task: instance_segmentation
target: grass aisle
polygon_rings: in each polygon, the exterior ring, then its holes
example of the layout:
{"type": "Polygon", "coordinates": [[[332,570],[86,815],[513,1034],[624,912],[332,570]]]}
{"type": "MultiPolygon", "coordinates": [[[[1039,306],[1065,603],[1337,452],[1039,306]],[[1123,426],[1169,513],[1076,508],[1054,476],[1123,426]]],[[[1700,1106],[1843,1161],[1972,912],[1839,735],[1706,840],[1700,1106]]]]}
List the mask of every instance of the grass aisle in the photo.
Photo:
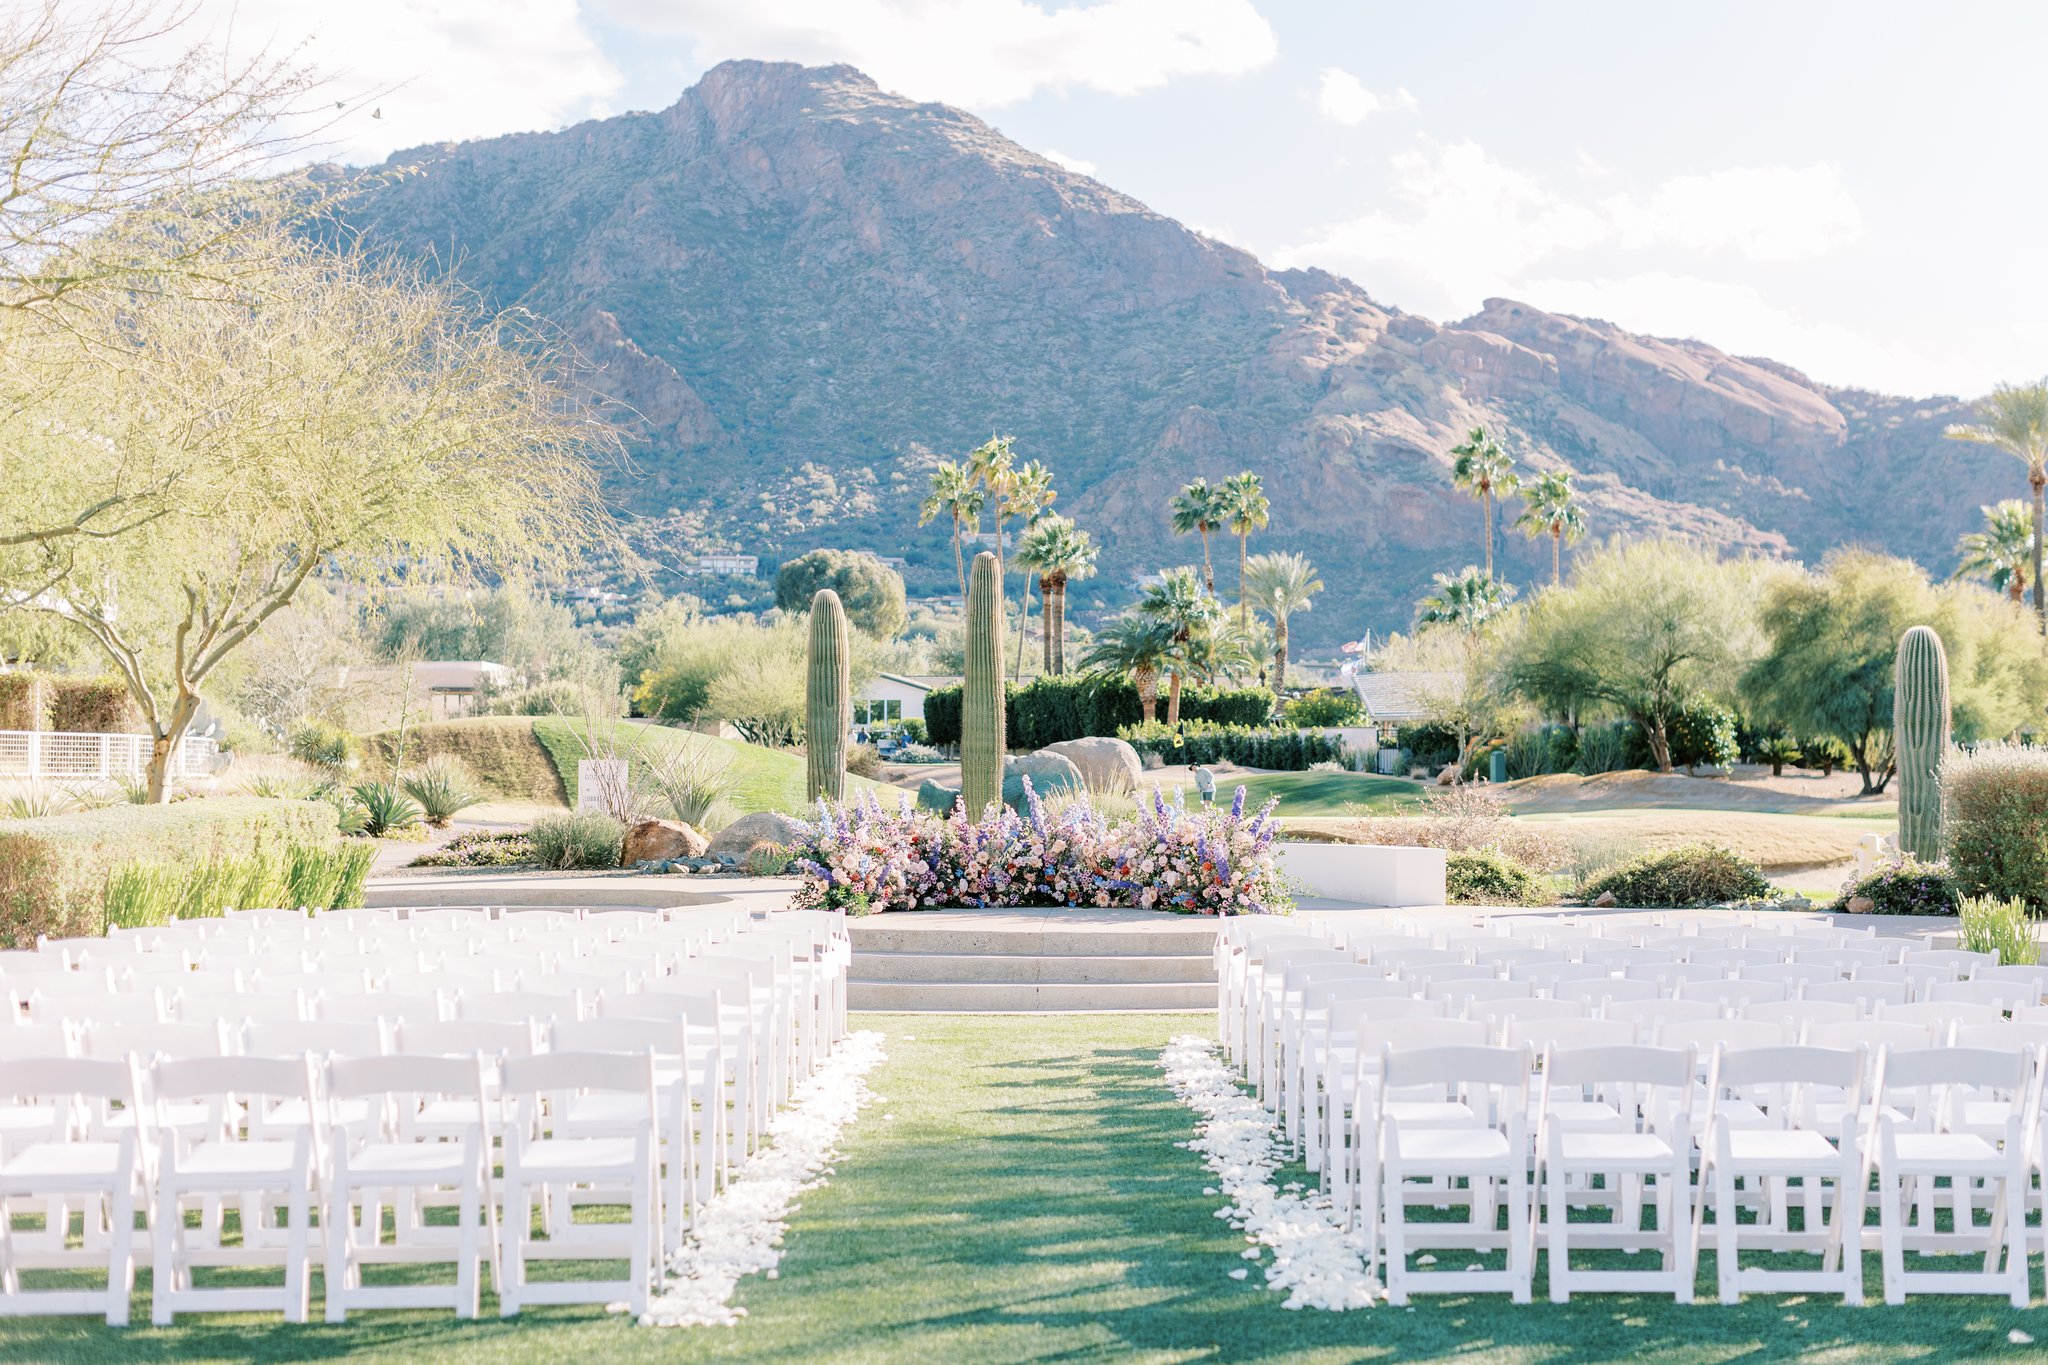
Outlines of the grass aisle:
{"type": "MultiPolygon", "coordinates": [[[[778,1280],[747,1279],[737,1295],[750,1314],[738,1328],[640,1329],[591,1309],[540,1309],[514,1320],[458,1324],[445,1313],[366,1314],[343,1327],[285,1327],[274,1318],[207,1317],[169,1331],[109,1329],[77,1319],[0,1321],[0,1361],[455,1361],[510,1365],[696,1360],[970,1362],[1112,1358],[1167,1361],[1456,1359],[1525,1362],[1659,1361],[2039,1359],[2040,1347],[2007,1344],[2015,1326],[2048,1340],[2048,1313],[1981,1299],[1918,1299],[1905,1309],[1849,1308],[1807,1296],[1754,1298],[1735,1308],[1626,1296],[1583,1297],[1565,1308],[1539,1303],[1512,1308],[1502,1296],[1421,1300],[1412,1312],[1381,1307],[1347,1314],[1283,1311],[1260,1277],[1230,1281],[1245,1243],[1218,1218],[1198,1157],[1172,1144],[1189,1137],[1193,1118],[1164,1088],[1157,1057],[1172,1033],[1210,1030],[1209,1016],[857,1016],[856,1025],[884,1030],[890,1059],[868,1079],[878,1099],[848,1131],[832,1183],[806,1197],[794,1218],[778,1280]]],[[[137,1322],[147,1323],[147,1296],[137,1296],[137,1322]]]]}

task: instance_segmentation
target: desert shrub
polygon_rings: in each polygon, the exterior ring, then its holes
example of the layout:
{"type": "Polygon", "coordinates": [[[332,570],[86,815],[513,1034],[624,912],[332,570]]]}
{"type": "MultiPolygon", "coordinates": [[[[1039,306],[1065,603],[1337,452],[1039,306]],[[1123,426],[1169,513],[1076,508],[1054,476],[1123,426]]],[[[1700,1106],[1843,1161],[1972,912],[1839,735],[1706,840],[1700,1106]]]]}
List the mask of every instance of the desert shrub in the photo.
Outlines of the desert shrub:
{"type": "Polygon", "coordinates": [[[134,733],[144,729],[141,715],[125,684],[115,677],[79,677],[52,675],[46,678],[49,725],[55,731],[89,733],[134,733]]]}
{"type": "Polygon", "coordinates": [[[1454,852],[1448,855],[1446,869],[1446,896],[1449,904],[1527,906],[1554,904],[1556,897],[1537,876],[1517,862],[1495,850],[1454,852]]]}
{"type": "Polygon", "coordinates": [[[559,681],[492,693],[487,707],[489,714],[523,716],[571,716],[579,714],[585,705],[586,690],[573,682],[559,681]]]}
{"type": "Polygon", "coordinates": [[[372,837],[383,837],[421,823],[425,818],[425,813],[419,804],[393,783],[371,782],[356,785],[351,792],[355,803],[365,812],[364,832],[372,837]]]}
{"type": "Polygon", "coordinates": [[[688,738],[673,746],[650,742],[639,746],[629,759],[629,777],[652,808],[667,811],[672,818],[698,826],[704,825],[715,807],[735,790],[739,778],[733,752],[713,741],[688,738]]]}
{"type": "Polygon", "coordinates": [[[495,867],[528,865],[537,861],[532,842],[526,831],[498,831],[484,830],[461,834],[441,847],[412,859],[410,867],[495,867]]]}
{"type": "Polygon", "coordinates": [[[852,775],[870,779],[879,778],[881,770],[881,759],[878,750],[870,744],[855,744],[848,747],[845,760],[846,771],[852,775]]]}
{"type": "Polygon", "coordinates": [[[251,796],[275,800],[323,800],[335,789],[333,779],[315,770],[297,772],[272,770],[252,774],[240,784],[242,791],[251,796]]]}
{"type": "Polygon", "coordinates": [[[1580,886],[1580,898],[1590,902],[1611,894],[1616,905],[1633,908],[1684,908],[1760,898],[1772,894],[1772,887],[1756,864],[1726,848],[1714,844],[1698,843],[1647,854],[1597,876],[1580,886]]]}
{"type": "Polygon", "coordinates": [[[48,712],[48,696],[37,674],[23,671],[13,672],[0,672],[0,730],[33,731],[47,728],[48,712]]]}
{"type": "Polygon", "coordinates": [[[900,747],[893,756],[893,761],[906,764],[935,764],[943,761],[943,757],[938,750],[927,745],[912,743],[900,747]]]}
{"type": "Polygon", "coordinates": [[[434,757],[405,774],[398,785],[401,791],[415,802],[427,823],[435,827],[445,827],[453,816],[483,800],[483,795],[466,769],[451,757],[434,757]]]}
{"type": "Polygon", "coordinates": [[[1227,762],[1249,767],[1294,771],[1307,770],[1314,762],[1342,760],[1343,743],[1317,730],[1259,729],[1238,725],[1220,725],[1213,722],[1185,722],[1179,731],[1157,722],[1152,725],[1125,726],[1117,733],[1143,755],[1154,754],[1170,765],[1227,762]]]}
{"type": "Polygon", "coordinates": [[[741,863],[750,876],[775,876],[783,874],[788,868],[794,856],[786,846],[770,841],[762,841],[749,848],[743,856],[741,863]]]}
{"type": "Polygon", "coordinates": [[[1848,902],[1857,897],[1868,897],[1873,903],[1869,913],[1903,915],[1955,915],[1958,897],[1955,877],[1944,863],[1927,864],[1909,856],[1880,867],[1860,878],[1853,877],[1844,883],[1840,896],[1826,908],[1835,913],[1848,913],[1848,902]]]}
{"type": "Polygon", "coordinates": [[[360,746],[355,736],[341,727],[325,720],[309,719],[294,727],[287,741],[287,749],[290,755],[302,762],[333,772],[345,771],[353,768],[359,760],[360,746]]]}
{"type": "Polygon", "coordinates": [[[1951,753],[1942,768],[1947,851],[1959,894],[2021,899],[2037,912],[2048,906],[2048,749],[1999,743],[1951,753]]]}
{"type": "Polygon", "coordinates": [[[1422,813],[1411,816],[1378,816],[1363,818],[1350,828],[1350,837],[1361,843],[1439,848],[1451,852],[1497,852],[1522,866],[1542,871],[1556,871],[1566,854],[1559,838],[1537,826],[1515,820],[1507,811],[1504,796],[1488,785],[1462,783],[1424,791],[1422,813]]]}
{"type": "Polygon", "coordinates": [[[38,819],[89,807],[73,789],[51,782],[36,779],[9,788],[0,802],[0,817],[12,820],[38,819]]]}
{"type": "Polygon", "coordinates": [[[2034,918],[2026,902],[2017,898],[1965,896],[1959,901],[1960,929],[1960,947],[1967,951],[1996,953],[2002,965],[2032,966],[2040,962],[2040,943],[2034,918]]]}
{"type": "Polygon", "coordinates": [[[322,803],[223,797],[161,805],[119,805],[22,821],[0,821],[0,943],[10,947],[32,947],[39,933],[57,937],[91,935],[102,931],[104,894],[113,869],[134,862],[202,865],[298,844],[330,849],[339,843],[333,806],[322,803]]]}
{"type": "Polygon", "coordinates": [[[1578,750],[1572,771],[1585,776],[1644,768],[1651,765],[1651,752],[1647,738],[1639,725],[1626,719],[1582,726],[1578,736],[1578,750]]]}
{"type": "Polygon", "coordinates": [[[1665,720],[1672,764],[1688,771],[1700,766],[1726,767],[1736,762],[1739,755],[1735,714],[1728,708],[1712,700],[1696,699],[1665,720]]]}
{"type": "Polygon", "coordinates": [[[904,719],[900,724],[900,729],[904,739],[913,744],[927,744],[929,739],[926,723],[920,718],[913,717],[904,719]]]}
{"type": "Polygon", "coordinates": [[[1459,758],[1459,737],[1456,731],[1447,726],[1427,723],[1399,727],[1399,744],[1410,750],[1412,763],[1434,769],[1459,758]]]}
{"type": "Polygon", "coordinates": [[[1570,727],[1562,724],[1547,724],[1517,731],[1506,743],[1507,776],[1512,780],[1571,771],[1578,758],[1578,737],[1570,727]]]}
{"type": "Polygon", "coordinates": [[[1852,756],[1846,745],[1837,739],[1826,736],[1812,736],[1798,740],[1799,757],[1796,765],[1807,770],[1817,770],[1825,777],[1850,764],[1852,756]]]}
{"type": "Polygon", "coordinates": [[[617,868],[620,864],[625,826],[620,821],[599,812],[588,811],[544,817],[534,822],[527,831],[536,862],[544,867],[561,870],[585,868],[617,868]]]}
{"type": "Polygon", "coordinates": [[[1364,712],[1362,702],[1356,692],[1348,689],[1340,690],[1325,687],[1315,689],[1287,702],[1282,709],[1282,715],[1289,724],[1307,728],[1325,728],[1357,725],[1362,722],[1364,712]]]}

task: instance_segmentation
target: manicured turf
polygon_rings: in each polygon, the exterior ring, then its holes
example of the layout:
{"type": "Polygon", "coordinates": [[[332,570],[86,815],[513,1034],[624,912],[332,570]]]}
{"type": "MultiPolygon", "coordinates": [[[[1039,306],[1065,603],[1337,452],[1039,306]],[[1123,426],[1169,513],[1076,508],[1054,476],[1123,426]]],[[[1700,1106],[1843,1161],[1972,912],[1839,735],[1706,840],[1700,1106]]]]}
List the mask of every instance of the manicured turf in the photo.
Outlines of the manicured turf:
{"type": "MultiPolygon", "coordinates": [[[[737,784],[725,802],[740,813],[768,810],[800,812],[806,808],[805,765],[802,755],[664,726],[615,722],[611,729],[619,746],[713,747],[731,755],[737,784]]],[[[534,734],[555,763],[570,805],[576,801],[576,761],[586,756],[582,723],[553,717],[534,720],[534,734]]],[[[849,774],[848,795],[867,790],[877,791],[894,807],[894,790],[849,774]]]]}
{"type": "MultiPolygon", "coordinates": [[[[207,1317],[162,1332],[145,1326],[118,1331],[79,1319],[0,1321],[0,1360],[51,1362],[311,1360],[476,1362],[505,1365],[697,1360],[915,1362],[1058,1360],[1277,1361],[1671,1362],[2040,1359],[2039,1348],[2007,1345],[2014,1327],[2048,1339],[2048,1310],[2013,1311],[1998,1300],[1918,1298],[1905,1308],[1846,1308],[1822,1295],[1754,1297],[1733,1308],[1639,1296],[1583,1296],[1563,1308],[1543,1302],[1513,1307],[1501,1296],[1451,1296],[1342,1315],[1284,1311],[1259,1279],[1229,1280],[1245,1243],[1218,1218],[1198,1158],[1173,1144],[1189,1136],[1191,1117],[1163,1088],[1156,1057],[1171,1033],[1211,1030],[1209,1016],[867,1016],[854,1022],[886,1031],[890,1058],[870,1079],[879,1100],[848,1133],[833,1182],[803,1199],[777,1280],[749,1279],[738,1295],[750,1315],[737,1329],[642,1330],[593,1309],[546,1309],[467,1325],[429,1312],[367,1314],[342,1327],[289,1327],[259,1316],[207,1317]]],[[[147,1323],[146,1296],[137,1296],[137,1321],[147,1323]]]]}
{"type": "Polygon", "coordinates": [[[1406,813],[1419,807],[1421,787],[1415,781],[1346,772],[1303,771],[1228,776],[1218,779],[1219,799],[1229,799],[1234,788],[1242,784],[1247,790],[1247,804],[1252,810],[1275,795],[1281,800],[1277,813],[1281,818],[1406,813]]]}

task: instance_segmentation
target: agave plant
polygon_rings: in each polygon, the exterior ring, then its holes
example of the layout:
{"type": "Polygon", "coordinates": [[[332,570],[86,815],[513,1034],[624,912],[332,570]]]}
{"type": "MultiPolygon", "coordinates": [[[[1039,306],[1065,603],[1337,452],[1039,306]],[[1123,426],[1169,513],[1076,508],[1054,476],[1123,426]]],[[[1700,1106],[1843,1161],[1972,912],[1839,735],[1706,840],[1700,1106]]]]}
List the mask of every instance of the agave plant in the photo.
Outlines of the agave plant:
{"type": "Polygon", "coordinates": [[[377,837],[421,823],[426,816],[420,805],[392,783],[371,782],[358,785],[352,789],[353,802],[363,813],[362,833],[377,837]]]}
{"type": "Polygon", "coordinates": [[[443,757],[428,761],[405,776],[399,784],[402,791],[416,802],[428,824],[437,827],[445,827],[453,816],[483,800],[483,794],[472,785],[468,773],[458,764],[443,757]]]}
{"type": "Polygon", "coordinates": [[[31,781],[13,789],[0,802],[0,814],[10,819],[33,819],[66,813],[77,808],[80,804],[75,793],[61,786],[41,781],[31,781]]]}

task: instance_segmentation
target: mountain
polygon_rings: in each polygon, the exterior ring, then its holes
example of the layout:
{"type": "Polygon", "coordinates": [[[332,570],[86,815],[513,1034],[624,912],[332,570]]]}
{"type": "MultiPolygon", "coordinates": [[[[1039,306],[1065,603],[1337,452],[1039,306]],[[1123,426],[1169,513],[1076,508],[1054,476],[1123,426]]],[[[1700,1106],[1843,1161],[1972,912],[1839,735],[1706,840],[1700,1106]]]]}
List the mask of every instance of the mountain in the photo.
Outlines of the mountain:
{"type": "MultiPolygon", "coordinates": [[[[1470,318],[1442,324],[1377,303],[1359,284],[1318,270],[1279,271],[1019,146],[967,112],[894,96],[854,69],[736,61],[713,68],[669,110],[398,154],[390,164],[422,172],[386,178],[356,210],[368,241],[445,260],[489,299],[545,312],[601,367],[599,383],[636,413],[634,463],[615,483],[642,550],[670,568],[715,547],[761,554],[764,565],[823,544],[905,556],[913,594],[956,590],[943,528],[915,526],[929,468],[1002,430],[1057,472],[1060,504],[1104,543],[1103,576],[1074,590],[1079,607],[1121,605],[1137,574],[1200,554],[1167,527],[1166,499],[1188,477],[1259,470],[1273,502],[1273,526],[1253,546],[1304,550],[1330,586],[1297,631],[1315,645],[1405,624],[1430,574],[1479,559],[1479,507],[1449,487],[1447,448],[1474,423],[1497,428],[1526,473],[1563,463],[1579,471],[1595,534],[1681,531],[1741,551],[1812,558],[1854,540],[1946,568],[1979,503],[2018,493],[2023,479],[2008,456],[1940,439],[1968,410],[1956,398],[1904,399],[1817,384],[1788,366],[1495,299],[1470,318]]],[[[1505,573],[1525,585],[1549,573],[1548,545],[1505,538],[1505,573]]],[[[1235,554],[1219,539],[1218,589],[1231,592],[1235,554]]]]}

